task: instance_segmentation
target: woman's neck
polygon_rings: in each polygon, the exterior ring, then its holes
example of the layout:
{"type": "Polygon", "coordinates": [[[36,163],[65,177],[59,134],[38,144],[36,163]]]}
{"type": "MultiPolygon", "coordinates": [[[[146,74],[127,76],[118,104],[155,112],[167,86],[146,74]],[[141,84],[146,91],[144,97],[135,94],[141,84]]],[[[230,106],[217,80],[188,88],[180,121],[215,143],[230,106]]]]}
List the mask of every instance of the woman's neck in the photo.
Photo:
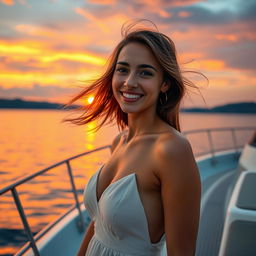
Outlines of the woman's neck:
{"type": "Polygon", "coordinates": [[[146,114],[138,116],[137,114],[128,114],[128,133],[126,137],[126,142],[130,141],[134,138],[142,135],[151,134],[156,134],[160,133],[167,132],[169,128],[169,125],[164,122],[164,121],[160,119],[158,115],[149,115],[147,116],[146,114]]]}

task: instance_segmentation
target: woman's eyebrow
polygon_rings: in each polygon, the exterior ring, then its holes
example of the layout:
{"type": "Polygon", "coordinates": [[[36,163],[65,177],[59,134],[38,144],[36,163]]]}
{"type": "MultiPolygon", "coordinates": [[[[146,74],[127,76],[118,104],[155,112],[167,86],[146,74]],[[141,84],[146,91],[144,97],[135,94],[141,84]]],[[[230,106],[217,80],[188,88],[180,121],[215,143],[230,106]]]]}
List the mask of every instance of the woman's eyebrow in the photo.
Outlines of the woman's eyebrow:
{"type": "MultiPolygon", "coordinates": [[[[156,71],[157,73],[157,69],[152,66],[148,64],[141,64],[137,66],[140,68],[150,68],[156,71]]],[[[127,66],[129,66],[129,63],[120,61],[118,62],[117,63],[117,64],[127,66]]]]}
{"type": "Polygon", "coordinates": [[[157,69],[150,65],[146,64],[142,64],[137,67],[142,68],[150,68],[156,71],[157,73],[157,69]]]}

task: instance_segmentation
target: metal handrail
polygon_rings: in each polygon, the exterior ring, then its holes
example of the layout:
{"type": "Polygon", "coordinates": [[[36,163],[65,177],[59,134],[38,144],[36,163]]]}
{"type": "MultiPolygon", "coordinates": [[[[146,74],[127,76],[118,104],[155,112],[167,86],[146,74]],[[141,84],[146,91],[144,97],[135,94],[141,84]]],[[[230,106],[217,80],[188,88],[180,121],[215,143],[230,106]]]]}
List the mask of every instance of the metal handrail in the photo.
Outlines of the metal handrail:
{"type": "Polygon", "coordinates": [[[207,152],[203,152],[199,154],[195,154],[196,157],[198,157],[202,155],[209,154],[211,155],[211,163],[214,164],[215,164],[215,155],[217,151],[221,151],[214,148],[214,146],[213,135],[212,137],[213,132],[220,132],[227,131],[231,132],[231,135],[233,143],[233,147],[229,147],[221,150],[222,151],[225,150],[230,150],[234,149],[236,153],[236,155],[237,157],[239,153],[239,149],[241,149],[241,146],[238,145],[237,140],[237,136],[235,132],[238,131],[245,130],[243,131],[249,130],[247,131],[252,130],[252,131],[256,130],[256,127],[225,127],[221,128],[203,129],[199,129],[191,130],[183,132],[184,135],[186,136],[191,134],[206,133],[207,135],[209,146],[209,151],[207,152]]]}
{"type": "Polygon", "coordinates": [[[70,163],[70,161],[80,157],[86,155],[108,148],[110,148],[110,144],[102,147],[73,156],[39,171],[20,179],[9,185],[0,190],[0,195],[4,194],[11,191],[16,207],[18,211],[25,231],[27,235],[30,246],[33,251],[35,256],[40,256],[40,254],[36,244],[36,240],[34,238],[25,213],[19,196],[16,187],[25,183],[40,175],[41,175],[56,167],[61,165],[66,164],[70,180],[72,191],[74,196],[75,204],[76,209],[77,207],[79,218],[78,223],[78,227],[81,232],[84,230],[85,226],[83,218],[82,213],[78,199],[77,191],[74,180],[70,163]]]}
{"type": "Polygon", "coordinates": [[[183,132],[183,134],[185,134],[200,133],[208,131],[215,131],[213,132],[219,131],[223,131],[240,130],[255,130],[256,128],[256,127],[252,126],[247,126],[249,127],[226,127],[216,128],[206,129],[208,128],[204,129],[198,129],[186,131],[183,132]]]}
{"type": "MultiPolygon", "coordinates": [[[[36,244],[36,241],[42,236],[33,237],[32,233],[25,214],[23,208],[22,204],[17,191],[16,187],[25,183],[40,175],[41,175],[54,168],[61,165],[66,164],[70,180],[70,182],[75,202],[75,207],[71,207],[73,209],[77,208],[79,217],[78,224],[79,231],[83,231],[85,227],[83,219],[79,201],[78,199],[77,190],[75,186],[74,178],[71,167],[70,162],[71,161],[82,156],[86,155],[108,148],[110,149],[112,147],[110,145],[106,145],[87,152],[82,153],[66,159],[37,172],[26,176],[5,187],[0,190],[0,195],[5,193],[11,191],[16,206],[18,211],[25,230],[27,234],[30,246],[36,256],[40,256],[40,254],[36,244]]],[[[212,133],[220,131],[230,131],[232,135],[233,145],[238,154],[238,148],[237,139],[235,131],[240,130],[255,130],[256,127],[234,127],[230,128],[225,128],[201,129],[186,131],[182,133],[186,136],[190,134],[201,133],[206,133],[208,140],[210,149],[210,153],[212,157],[212,163],[214,163],[214,159],[216,151],[215,152],[214,143],[212,139],[212,133]]],[[[24,252],[29,248],[28,247],[24,252]]]]}
{"type": "Polygon", "coordinates": [[[48,167],[42,170],[36,172],[30,175],[28,175],[22,178],[7,186],[2,189],[0,189],[0,195],[1,195],[9,191],[13,188],[26,182],[42,174],[43,174],[51,169],[52,169],[65,163],[80,157],[85,155],[93,153],[107,148],[110,148],[110,145],[105,145],[107,146],[103,146],[90,151],[84,152],[74,156],[66,159],[48,167]]]}

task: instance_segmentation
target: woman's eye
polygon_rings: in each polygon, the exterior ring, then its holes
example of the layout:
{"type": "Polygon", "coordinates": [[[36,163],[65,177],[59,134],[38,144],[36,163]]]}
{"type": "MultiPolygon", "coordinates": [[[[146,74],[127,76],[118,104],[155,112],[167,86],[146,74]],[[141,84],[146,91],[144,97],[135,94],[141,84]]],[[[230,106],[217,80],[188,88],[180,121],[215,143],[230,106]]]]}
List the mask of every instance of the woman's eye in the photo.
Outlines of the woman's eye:
{"type": "Polygon", "coordinates": [[[119,67],[121,68],[116,68],[116,71],[120,73],[124,73],[128,71],[127,70],[126,68],[119,67]]]}
{"type": "Polygon", "coordinates": [[[152,72],[145,70],[144,70],[140,72],[140,75],[143,76],[151,76],[154,74],[152,72]]]}

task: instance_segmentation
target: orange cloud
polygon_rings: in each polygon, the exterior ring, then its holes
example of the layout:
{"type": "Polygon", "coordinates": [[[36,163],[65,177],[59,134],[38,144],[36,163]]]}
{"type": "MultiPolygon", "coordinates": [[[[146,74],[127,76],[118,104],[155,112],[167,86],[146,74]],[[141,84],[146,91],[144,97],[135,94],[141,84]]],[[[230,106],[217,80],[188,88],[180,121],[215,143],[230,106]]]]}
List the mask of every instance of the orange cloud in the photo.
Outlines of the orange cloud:
{"type": "Polygon", "coordinates": [[[0,76],[0,86],[5,88],[18,87],[32,87],[34,83],[45,85],[55,85],[68,86],[73,83],[75,83],[79,80],[85,80],[94,78],[99,71],[99,66],[101,67],[105,64],[106,59],[90,52],[81,51],[67,51],[55,50],[45,43],[38,41],[24,41],[11,42],[0,41],[0,50],[2,57],[0,64],[1,73],[0,76]]]}
{"type": "Polygon", "coordinates": [[[218,71],[223,70],[224,66],[225,68],[225,63],[223,61],[217,60],[209,60],[205,59],[207,60],[198,60],[192,61],[183,66],[185,66],[185,68],[197,69],[203,71],[218,71]]]}
{"type": "Polygon", "coordinates": [[[236,35],[232,34],[216,34],[215,37],[216,39],[221,40],[234,41],[232,42],[238,41],[238,37],[236,35]]]}
{"type": "Polygon", "coordinates": [[[54,32],[49,29],[42,28],[35,26],[27,24],[20,24],[15,27],[15,28],[18,32],[22,32],[29,35],[38,36],[44,36],[49,37],[54,35],[54,32]]]}
{"type": "Polygon", "coordinates": [[[34,49],[28,46],[22,45],[13,45],[6,43],[7,44],[0,43],[0,50],[2,54],[14,54],[25,55],[38,54],[40,52],[39,49],[34,49]]]}
{"type": "Polygon", "coordinates": [[[159,15],[160,17],[165,18],[170,18],[171,16],[171,14],[165,10],[165,7],[167,7],[167,5],[162,3],[162,1],[160,0],[141,0],[140,2],[144,5],[143,9],[143,13],[147,12],[151,13],[155,13],[159,15]]]}
{"type": "MultiPolygon", "coordinates": [[[[8,5],[14,5],[15,4],[13,0],[0,0],[0,4],[1,3],[8,5]]],[[[27,4],[26,0],[17,0],[17,2],[24,5],[27,4]]]]}
{"type": "Polygon", "coordinates": [[[49,85],[59,85],[64,87],[68,87],[72,84],[76,83],[79,81],[84,81],[89,80],[96,76],[96,74],[91,72],[84,72],[84,74],[65,73],[66,70],[62,70],[62,72],[60,73],[54,73],[54,74],[42,72],[32,72],[26,73],[18,72],[20,73],[9,72],[1,73],[0,76],[0,83],[4,89],[5,88],[17,87],[22,88],[24,87],[28,88],[32,88],[35,83],[38,84],[42,84],[46,86],[49,85]]]}
{"type": "MultiPolygon", "coordinates": [[[[67,26],[66,30],[40,26],[28,24],[20,24],[15,26],[15,30],[24,35],[28,38],[29,37],[34,39],[32,44],[43,44],[52,45],[52,47],[57,44],[63,44],[68,46],[68,48],[72,47],[74,49],[79,48],[83,48],[91,43],[91,39],[93,35],[92,33],[88,34],[84,34],[84,30],[87,29],[82,26],[76,26],[71,29],[67,26]]],[[[26,44],[27,46],[27,41],[26,44]]]]}
{"type": "Polygon", "coordinates": [[[109,32],[109,28],[103,23],[98,19],[90,13],[80,8],[75,8],[75,12],[80,15],[84,17],[90,21],[96,24],[104,33],[108,33],[109,32]]]}
{"type": "Polygon", "coordinates": [[[181,53],[179,57],[181,63],[188,63],[196,59],[199,59],[204,57],[204,54],[201,52],[194,52],[193,51],[189,52],[181,53]]]}
{"type": "Polygon", "coordinates": [[[116,3],[118,1],[114,0],[89,0],[88,2],[92,4],[96,4],[107,5],[111,5],[116,3]]]}
{"type": "Polygon", "coordinates": [[[49,49],[45,49],[45,47],[37,48],[20,44],[15,44],[13,45],[5,43],[0,43],[0,50],[2,54],[7,54],[10,58],[12,55],[15,59],[19,56],[24,57],[26,56],[30,58],[33,57],[43,62],[53,62],[58,60],[63,59],[82,62],[89,63],[93,65],[101,66],[105,64],[105,59],[92,54],[79,52],[53,52],[55,51],[49,49]]]}
{"type": "Polygon", "coordinates": [[[198,2],[201,2],[201,0],[184,0],[186,1],[182,0],[174,0],[173,1],[169,1],[169,2],[165,1],[161,1],[161,2],[165,2],[165,3],[170,5],[168,6],[188,6],[198,2]]]}
{"type": "Polygon", "coordinates": [[[160,16],[164,18],[170,18],[171,16],[171,14],[167,12],[163,9],[160,9],[157,11],[160,16]]]}
{"type": "Polygon", "coordinates": [[[14,4],[13,0],[0,0],[0,4],[1,3],[8,5],[13,5],[14,4]]]}
{"type": "Polygon", "coordinates": [[[43,56],[39,57],[40,60],[44,62],[53,62],[57,60],[63,59],[75,61],[85,62],[99,66],[101,66],[105,64],[105,59],[97,57],[92,55],[79,53],[57,53],[55,54],[51,54],[47,56],[43,56]]]}
{"type": "Polygon", "coordinates": [[[186,11],[182,11],[178,13],[178,16],[184,18],[190,17],[191,15],[191,13],[186,11]]]}

